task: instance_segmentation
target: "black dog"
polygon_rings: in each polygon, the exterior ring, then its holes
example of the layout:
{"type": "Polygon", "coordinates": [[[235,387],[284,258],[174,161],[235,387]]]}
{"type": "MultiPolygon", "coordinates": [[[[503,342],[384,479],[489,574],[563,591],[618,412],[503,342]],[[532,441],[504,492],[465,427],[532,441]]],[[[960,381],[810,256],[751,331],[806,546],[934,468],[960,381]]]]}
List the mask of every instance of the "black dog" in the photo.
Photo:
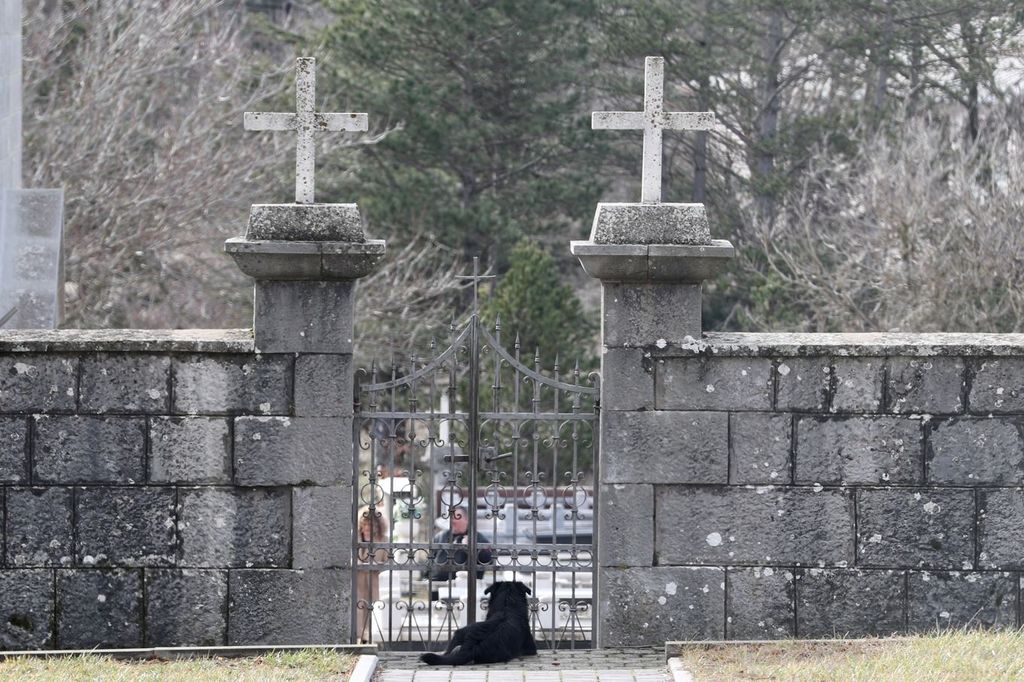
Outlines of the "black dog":
{"type": "Polygon", "coordinates": [[[499,581],[488,587],[484,594],[491,594],[486,620],[456,630],[444,654],[426,653],[419,657],[421,661],[430,665],[463,665],[471,663],[492,663],[505,662],[520,656],[537,654],[537,649],[530,630],[526,595],[531,593],[530,589],[521,582],[503,582],[499,581]]]}

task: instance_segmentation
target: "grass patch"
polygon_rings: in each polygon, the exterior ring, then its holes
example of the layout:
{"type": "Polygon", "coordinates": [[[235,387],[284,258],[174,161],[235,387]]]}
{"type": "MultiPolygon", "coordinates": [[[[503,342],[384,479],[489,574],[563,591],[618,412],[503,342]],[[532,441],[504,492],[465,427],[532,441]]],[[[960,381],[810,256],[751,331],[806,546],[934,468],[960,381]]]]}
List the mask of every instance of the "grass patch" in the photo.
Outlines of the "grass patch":
{"type": "Polygon", "coordinates": [[[803,682],[927,680],[931,682],[956,682],[972,680],[1005,681],[1024,679],[1024,636],[1020,631],[1002,632],[963,631],[937,634],[932,636],[821,642],[790,641],[741,645],[688,643],[683,645],[679,655],[685,668],[693,673],[696,682],[771,680],[803,682]]]}
{"type": "Polygon", "coordinates": [[[324,650],[302,650],[293,652],[274,653],[253,657],[227,658],[213,657],[171,661],[149,660],[136,661],[118,660],[105,656],[86,655],[48,658],[28,657],[0,661],[0,680],[13,680],[37,682],[46,681],[68,682],[82,680],[109,682],[160,681],[176,682],[237,681],[346,680],[357,659],[356,655],[324,650]]]}

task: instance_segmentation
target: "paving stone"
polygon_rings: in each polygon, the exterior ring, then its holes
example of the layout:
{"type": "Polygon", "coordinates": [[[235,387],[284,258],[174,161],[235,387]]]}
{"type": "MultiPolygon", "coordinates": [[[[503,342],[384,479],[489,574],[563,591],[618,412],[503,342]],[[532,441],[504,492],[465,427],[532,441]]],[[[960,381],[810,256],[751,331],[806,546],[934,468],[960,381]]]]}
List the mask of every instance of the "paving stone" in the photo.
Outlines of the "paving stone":
{"type": "Polygon", "coordinates": [[[904,632],[904,610],[906,599],[903,571],[863,571],[851,569],[809,569],[797,575],[797,636],[801,638],[829,638],[836,637],[889,636],[904,632]]]}
{"type": "Polygon", "coordinates": [[[889,358],[888,397],[887,411],[896,413],[956,414],[963,411],[962,390],[964,386],[964,362],[962,358],[937,356],[927,358],[899,357],[889,358]]]}
{"type": "Polygon", "coordinates": [[[843,413],[878,412],[882,410],[884,375],[884,360],[880,358],[861,358],[835,357],[833,361],[834,387],[831,408],[832,412],[843,413]]]}
{"type": "Polygon", "coordinates": [[[356,281],[273,281],[261,280],[256,282],[254,306],[254,332],[256,348],[259,353],[353,353],[353,299],[356,281]]]}
{"type": "Polygon", "coordinates": [[[791,638],[795,632],[795,576],[790,570],[768,567],[757,567],[746,569],[727,569],[727,638],[738,640],[757,640],[791,638]]]}
{"type": "Polygon", "coordinates": [[[776,406],[778,410],[821,412],[827,411],[831,377],[831,363],[829,357],[794,357],[781,360],[776,368],[777,376],[776,406]]]}
{"type": "Polygon", "coordinates": [[[226,418],[206,417],[155,417],[150,420],[150,438],[149,481],[158,483],[230,484],[232,475],[231,450],[232,443],[229,422],[226,418]]]}
{"type": "Polygon", "coordinates": [[[352,512],[352,487],[348,485],[325,487],[297,487],[292,489],[293,530],[292,534],[293,552],[292,568],[327,568],[350,567],[352,560],[353,527],[352,512]]]}
{"type": "Polygon", "coordinates": [[[890,489],[886,490],[862,489],[857,492],[858,536],[858,566],[923,567],[957,569],[971,569],[974,563],[974,493],[969,490],[945,489],[890,489]]]}
{"type": "Polygon", "coordinates": [[[479,679],[479,674],[473,671],[461,671],[457,669],[453,669],[450,674],[452,682],[477,682],[479,679]]]}
{"type": "Polygon", "coordinates": [[[57,635],[59,648],[69,649],[112,648],[129,648],[142,646],[142,573],[140,569],[117,570],[74,569],[57,571],[57,635]]]}
{"type": "Polygon", "coordinates": [[[923,572],[913,571],[909,573],[908,608],[909,631],[926,633],[948,628],[958,629],[968,627],[993,627],[1012,628],[1016,626],[1017,577],[1010,573],[944,572],[923,572]]]}
{"type": "Polygon", "coordinates": [[[18,354],[0,356],[0,412],[34,413],[51,412],[72,412],[76,410],[77,357],[46,354],[18,354]]]}
{"type": "Polygon", "coordinates": [[[28,482],[28,467],[27,444],[28,421],[25,417],[5,416],[0,418],[0,484],[23,483],[28,482]]]}
{"type": "Polygon", "coordinates": [[[354,375],[351,354],[300,354],[295,361],[295,415],[303,417],[327,417],[350,416],[353,412],[353,389],[354,375]]]}
{"type": "Polygon", "coordinates": [[[791,460],[790,453],[792,430],[792,417],[788,414],[742,412],[729,415],[730,457],[729,482],[735,484],[771,484],[788,483],[791,479],[791,460]]]}
{"type": "Polygon", "coordinates": [[[76,499],[77,562],[82,566],[171,566],[175,564],[176,544],[175,521],[176,490],[164,487],[103,487],[78,489],[76,499]]]}
{"type": "Polygon", "coordinates": [[[654,375],[653,364],[648,354],[640,348],[604,348],[602,352],[601,383],[602,410],[606,412],[618,410],[648,410],[654,408],[654,375]]]}
{"type": "Polygon", "coordinates": [[[633,682],[633,675],[628,671],[599,671],[597,678],[598,682],[633,682]]]}
{"type": "Polygon", "coordinates": [[[619,283],[605,282],[603,286],[603,306],[602,342],[607,347],[663,347],[701,338],[701,286],[691,284],[619,283]]]}
{"type": "Polygon", "coordinates": [[[144,453],[146,420],[142,417],[55,416],[36,415],[34,419],[33,474],[35,482],[61,484],[94,483],[134,483],[144,480],[144,453]]]}
{"type": "Polygon", "coordinates": [[[598,520],[603,538],[615,538],[610,542],[602,542],[597,545],[599,566],[651,566],[653,562],[654,536],[654,485],[617,484],[600,484],[598,520]]]}
{"type": "Polygon", "coordinates": [[[228,579],[226,570],[168,569],[150,569],[145,572],[147,646],[222,646],[226,644],[227,630],[227,599],[228,579]]]}
{"type": "Polygon", "coordinates": [[[975,361],[974,370],[969,399],[970,411],[979,414],[997,414],[1024,413],[1024,358],[987,358],[982,361],[975,361]]]}
{"type": "Polygon", "coordinates": [[[352,418],[236,417],[234,429],[234,448],[235,480],[238,485],[254,486],[300,484],[351,483],[352,418]]]}
{"type": "Polygon", "coordinates": [[[956,418],[932,423],[929,437],[928,478],[929,482],[959,485],[1012,485],[1024,482],[1024,437],[1021,423],[1015,419],[1000,418],[986,419],[956,418]]]}
{"type": "Polygon", "coordinates": [[[671,679],[667,673],[657,670],[646,671],[642,670],[634,670],[634,682],[670,682],[671,679]]]}
{"type": "Polygon", "coordinates": [[[54,606],[54,583],[52,571],[43,569],[9,569],[0,571],[0,651],[50,649],[54,647],[53,634],[54,606]]]}
{"type": "Polygon", "coordinates": [[[6,554],[8,566],[71,566],[74,558],[72,521],[73,517],[72,492],[71,488],[45,487],[31,488],[11,488],[7,490],[6,503],[7,514],[5,534],[6,538],[6,554]]]}
{"type": "Polygon", "coordinates": [[[169,406],[169,390],[170,358],[166,356],[142,354],[95,353],[86,356],[81,360],[80,411],[91,413],[166,413],[169,406]]]}
{"type": "Polygon", "coordinates": [[[709,487],[659,486],[655,492],[656,520],[656,564],[805,565],[852,563],[854,558],[854,515],[852,495],[845,490],[771,487],[709,487]]]}
{"type": "Polygon", "coordinates": [[[772,361],[766,358],[740,357],[679,357],[659,359],[655,367],[655,404],[658,409],[715,410],[756,410],[767,411],[772,409],[772,361]]]}
{"type": "Polygon", "coordinates": [[[978,567],[992,569],[1024,569],[1024,534],[1020,533],[1024,525],[1024,491],[1017,489],[978,489],[978,567]]]}
{"type": "Polygon", "coordinates": [[[450,671],[416,671],[416,678],[415,682],[440,682],[443,680],[446,682],[450,679],[450,671]]]}
{"type": "Polygon", "coordinates": [[[921,483],[923,479],[923,454],[921,421],[902,417],[806,417],[797,419],[796,483],[847,484],[921,483]]]}
{"type": "Polygon", "coordinates": [[[287,566],[290,559],[289,555],[291,519],[289,492],[285,489],[255,489],[205,488],[182,488],[179,493],[180,508],[178,522],[180,545],[179,565],[183,567],[238,567],[287,566]]]}
{"type": "Polygon", "coordinates": [[[728,414],[724,412],[692,412],[670,411],[620,412],[613,411],[602,414],[601,427],[601,478],[606,483],[726,483],[728,479],[728,414]]]}
{"type": "Polygon", "coordinates": [[[659,566],[651,568],[600,568],[602,631],[602,646],[641,646],[688,639],[720,639],[724,637],[725,583],[724,569],[717,568],[668,567],[659,566]]]}
{"type": "Polygon", "coordinates": [[[230,570],[229,626],[228,645],[269,644],[329,644],[348,641],[351,571],[346,569],[307,570],[303,571],[279,570],[230,570]]]}
{"type": "Polygon", "coordinates": [[[181,414],[233,415],[237,414],[278,415],[289,413],[291,405],[294,357],[287,355],[190,355],[176,358],[173,365],[173,412],[181,414]]]}

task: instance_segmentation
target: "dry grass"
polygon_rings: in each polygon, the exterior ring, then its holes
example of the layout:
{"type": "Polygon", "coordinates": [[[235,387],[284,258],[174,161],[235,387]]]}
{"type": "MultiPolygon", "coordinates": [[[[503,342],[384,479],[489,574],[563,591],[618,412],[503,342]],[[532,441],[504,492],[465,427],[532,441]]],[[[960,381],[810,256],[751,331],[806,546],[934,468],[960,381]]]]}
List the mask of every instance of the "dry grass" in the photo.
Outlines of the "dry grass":
{"type": "Polygon", "coordinates": [[[246,658],[201,658],[177,661],[122,661],[103,656],[77,656],[48,658],[20,658],[0,661],[0,680],[17,680],[21,682],[55,681],[68,682],[83,680],[109,682],[131,681],[204,682],[237,681],[252,682],[298,680],[346,680],[357,659],[355,655],[323,650],[304,650],[246,658]]]}
{"type": "Polygon", "coordinates": [[[1024,636],[1019,632],[973,632],[967,631],[920,637],[822,642],[802,642],[796,641],[740,645],[718,644],[685,644],[680,654],[684,667],[693,673],[696,682],[768,680],[809,682],[854,681],[900,681],[927,680],[931,682],[1024,680],[1024,636]]]}

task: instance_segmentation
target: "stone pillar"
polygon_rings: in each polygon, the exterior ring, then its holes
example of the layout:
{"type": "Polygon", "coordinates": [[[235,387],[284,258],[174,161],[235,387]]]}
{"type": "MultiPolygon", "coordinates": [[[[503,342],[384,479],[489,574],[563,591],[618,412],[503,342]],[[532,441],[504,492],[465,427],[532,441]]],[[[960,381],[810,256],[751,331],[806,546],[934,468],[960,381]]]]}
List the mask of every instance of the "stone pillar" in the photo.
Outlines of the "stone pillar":
{"type": "Polygon", "coordinates": [[[228,643],[272,643],[321,644],[345,642],[349,639],[352,537],[353,325],[357,280],[375,271],[385,255],[384,240],[365,240],[359,209],[353,204],[284,204],[252,206],[246,237],[226,240],[225,250],[255,282],[254,338],[257,354],[294,356],[294,394],[289,416],[239,417],[235,418],[235,481],[245,486],[291,486],[291,550],[288,568],[239,572],[232,576],[232,626],[228,643]],[[267,623],[290,623],[286,628],[273,631],[260,630],[267,623]]]}
{"type": "Polygon", "coordinates": [[[0,0],[0,85],[0,190],[21,188],[22,114],[22,49],[21,45],[22,17],[22,0],[0,0]]]}
{"type": "Polygon", "coordinates": [[[703,204],[605,204],[598,205],[590,240],[571,242],[571,252],[579,258],[586,273],[602,281],[601,437],[597,492],[597,532],[598,570],[596,580],[598,647],[645,643],[643,618],[658,617],[641,606],[640,594],[649,592],[657,581],[675,586],[681,581],[659,574],[654,553],[655,483],[676,478],[671,453],[687,446],[678,435],[676,425],[657,411],[652,353],[673,345],[693,343],[701,338],[701,282],[720,273],[735,251],[728,241],[711,239],[703,204]]]}

